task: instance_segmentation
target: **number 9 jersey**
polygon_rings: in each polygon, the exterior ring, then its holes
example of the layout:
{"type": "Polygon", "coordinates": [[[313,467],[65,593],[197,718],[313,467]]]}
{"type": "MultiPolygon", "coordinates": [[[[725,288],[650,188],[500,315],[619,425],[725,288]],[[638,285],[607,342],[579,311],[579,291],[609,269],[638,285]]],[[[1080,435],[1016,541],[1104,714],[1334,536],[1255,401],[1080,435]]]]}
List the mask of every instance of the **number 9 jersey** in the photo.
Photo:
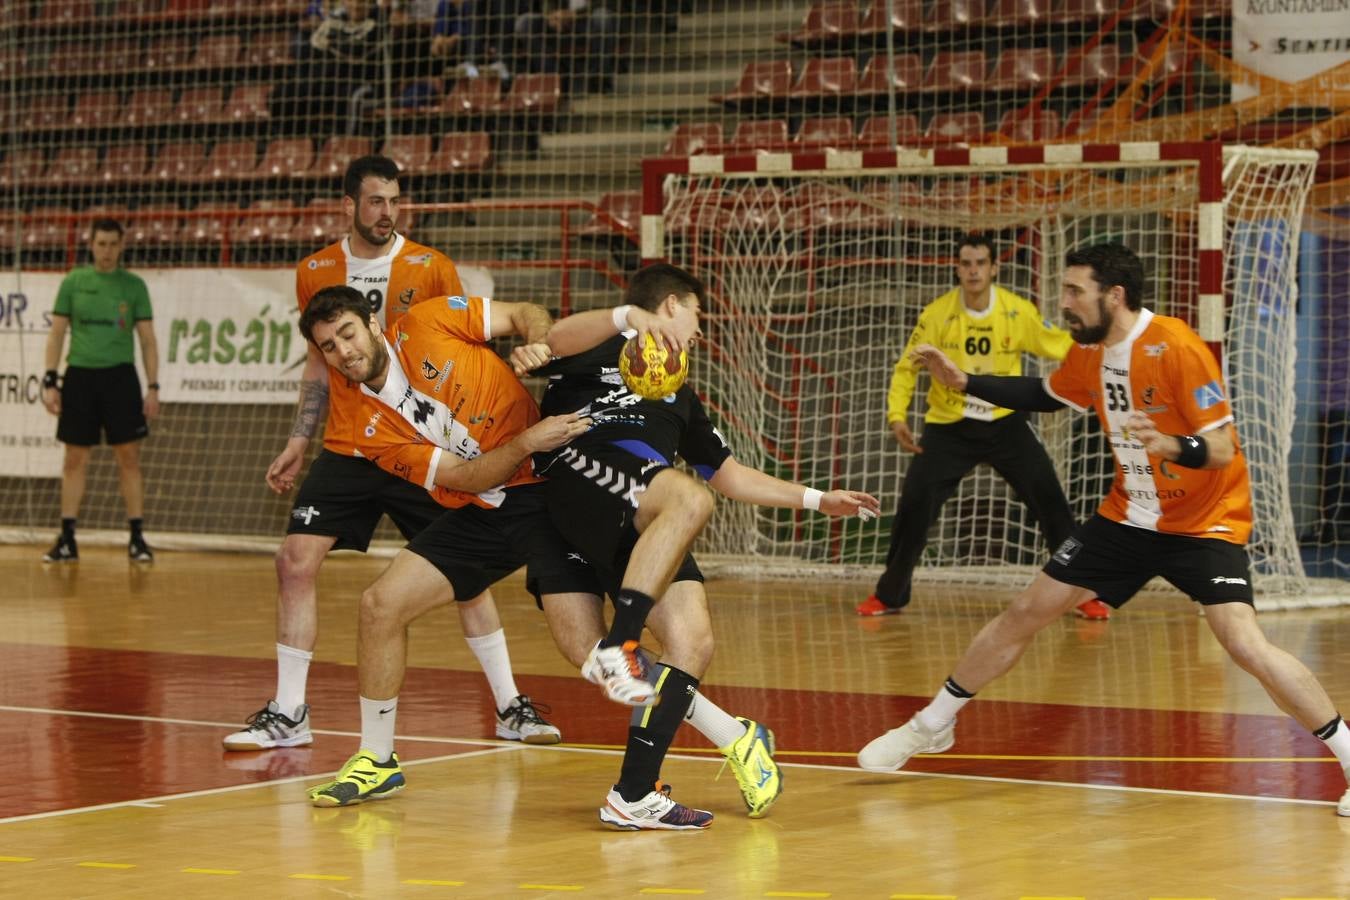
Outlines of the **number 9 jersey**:
{"type": "MultiPolygon", "coordinates": [[[[351,256],[347,237],[301,260],[296,269],[296,293],[299,309],[303,311],[311,298],[322,288],[339,285],[347,285],[360,291],[370,299],[382,328],[386,331],[415,304],[437,297],[464,295],[464,291],[455,264],[442,253],[395,233],[388,253],[378,258],[364,259],[351,256]]],[[[324,434],[324,449],[346,456],[358,456],[356,427],[364,427],[363,400],[358,386],[329,368],[329,409],[324,434]]]]}

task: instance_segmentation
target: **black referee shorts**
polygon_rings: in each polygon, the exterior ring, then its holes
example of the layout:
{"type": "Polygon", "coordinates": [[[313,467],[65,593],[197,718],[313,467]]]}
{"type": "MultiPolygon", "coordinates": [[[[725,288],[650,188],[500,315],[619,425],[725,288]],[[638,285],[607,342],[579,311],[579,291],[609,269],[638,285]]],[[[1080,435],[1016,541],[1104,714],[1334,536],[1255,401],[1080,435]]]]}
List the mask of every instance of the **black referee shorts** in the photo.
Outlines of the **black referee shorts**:
{"type": "Polygon", "coordinates": [[[68,367],[64,375],[61,390],[61,412],[58,419],[57,440],[65,444],[86,447],[98,445],[105,437],[108,445],[117,445],[146,438],[149,433],[143,409],[143,400],[139,378],[134,365],[128,363],[105,368],[68,367]]]}

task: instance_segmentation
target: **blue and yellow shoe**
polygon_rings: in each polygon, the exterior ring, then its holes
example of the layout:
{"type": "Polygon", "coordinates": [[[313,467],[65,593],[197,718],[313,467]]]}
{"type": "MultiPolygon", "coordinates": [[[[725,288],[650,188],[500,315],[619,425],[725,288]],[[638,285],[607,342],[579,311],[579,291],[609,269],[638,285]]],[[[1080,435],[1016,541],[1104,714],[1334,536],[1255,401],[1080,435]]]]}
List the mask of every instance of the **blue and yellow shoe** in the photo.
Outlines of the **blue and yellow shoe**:
{"type": "Polygon", "coordinates": [[[751,720],[738,718],[746,727],[746,732],[732,744],[719,749],[732,769],[738,783],[751,818],[764,817],[782,792],[782,774],[773,757],[775,747],[773,731],[751,720]]]}
{"type": "Polygon", "coordinates": [[[395,753],[384,763],[377,762],[375,755],[372,751],[362,749],[345,764],[334,781],[312,788],[308,792],[313,805],[322,808],[353,805],[369,800],[387,799],[402,790],[406,783],[395,753]]]}

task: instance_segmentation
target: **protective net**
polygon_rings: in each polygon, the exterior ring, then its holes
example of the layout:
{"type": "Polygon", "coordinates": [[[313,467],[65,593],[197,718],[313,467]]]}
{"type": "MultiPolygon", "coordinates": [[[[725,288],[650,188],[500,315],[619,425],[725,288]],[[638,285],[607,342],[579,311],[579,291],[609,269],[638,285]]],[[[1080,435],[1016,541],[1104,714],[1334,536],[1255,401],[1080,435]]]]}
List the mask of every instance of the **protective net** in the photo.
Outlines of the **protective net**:
{"type": "MultiPolygon", "coordinates": [[[[651,226],[650,253],[690,267],[711,286],[706,345],[693,374],[739,459],[795,481],[876,492],[893,508],[909,461],[885,427],[886,385],[922,308],[954,285],[955,246],[964,232],[979,231],[996,237],[1000,285],[1041,303],[1048,318],[1057,319],[1060,271],[1067,251],[1106,240],[1119,240],[1139,252],[1151,277],[1150,308],[1190,322],[1223,353],[1252,480],[1257,529],[1250,548],[1268,602],[1304,602],[1308,592],[1294,527],[1287,467],[1294,419],[1295,269],[1300,226],[1315,159],[1309,152],[1224,148],[1222,204],[1202,202],[1205,170],[1195,159],[1158,159],[1157,146],[1108,148],[1123,162],[1018,165],[965,153],[959,165],[934,164],[942,154],[903,151],[889,168],[851,154],[689,160],[697,174],[658,174],[679,164],[654,164],[650,180],[663,213],[651,226]],[[1222,295],[1206,309],[1203,277],[1206,226],[1223,248],[1222,295]]],[[[1047,553],[1034,521],[993,469],[981,465],[966,478],[934,526],[919,576],[986,582],[1020,578],[1047,553]]],[[[874,565],[885,560],[889,519],[869,525],[740,504],[722,504],[703,549],[743,556],[750,568],[780,564],[874,565]]],[[[1040,415],[1039,428],[1079,520],[1092,514],[1114,471],[1093,416],[1040,415]]],[[[926,403],[911,405],[911,427],[919,433],[926,403]]]]}

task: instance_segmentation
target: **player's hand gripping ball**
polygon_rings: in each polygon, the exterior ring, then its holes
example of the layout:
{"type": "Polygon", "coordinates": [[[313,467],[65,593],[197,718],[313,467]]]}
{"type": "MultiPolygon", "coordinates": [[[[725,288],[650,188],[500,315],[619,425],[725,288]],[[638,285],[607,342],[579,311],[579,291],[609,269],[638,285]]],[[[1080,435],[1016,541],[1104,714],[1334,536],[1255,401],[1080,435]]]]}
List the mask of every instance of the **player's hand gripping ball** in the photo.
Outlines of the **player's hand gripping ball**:
{"type": "Polygon", "coordinates": [[[644,345],[639,343],[639,336],[634,336],[623,345],[619,360],[619,369],[625,383],[632,392],[646,399],[658,400],[676,392],[685,382],[688,372],[688,361],[686,352],[682,349],[676,355],[663,343],[659,343],[649,334],[644,345]]]}

